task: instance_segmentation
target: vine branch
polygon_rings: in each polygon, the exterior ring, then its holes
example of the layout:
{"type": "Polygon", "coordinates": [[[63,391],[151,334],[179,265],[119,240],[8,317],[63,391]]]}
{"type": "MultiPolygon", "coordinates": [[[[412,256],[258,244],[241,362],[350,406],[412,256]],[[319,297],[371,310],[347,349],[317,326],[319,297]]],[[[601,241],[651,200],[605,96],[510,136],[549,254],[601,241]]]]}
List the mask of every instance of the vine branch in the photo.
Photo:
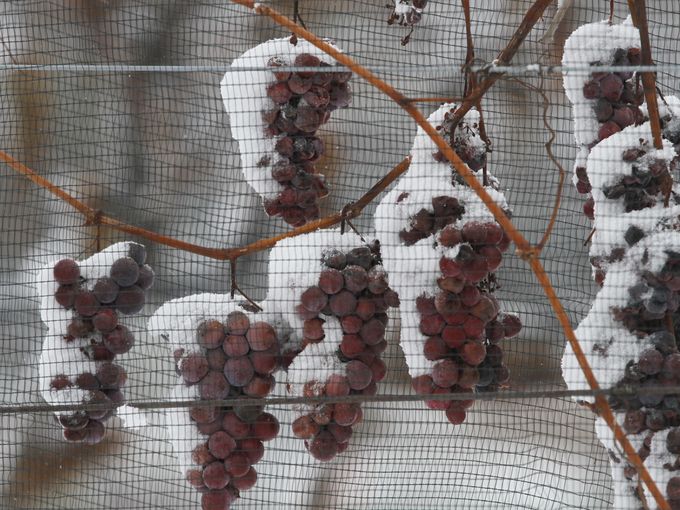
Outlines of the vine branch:
{"type": "Polygon", "coordinates": [[[542,107],[543,111],[543,123],[545,128],[550,134],[550,138],[545,143],[546,152],[549,158],[557,169],[559,174],[554,206],[549,221],[548,225],[540,241],[536,246],[537,250],[542,250],[547,243],[554,228],[559,211],[561,203],[566,176],[566,171],[554,155],[552,148],[553,143],[556,138],[556,133],[549,122],[548,113],[551,103],[542,86],[542,77],[541,83],[538,87],[517,78],[513,78],[508,81],[513,81],[530,90],[538,94],[542,97],[543,103],[542,107]]]}

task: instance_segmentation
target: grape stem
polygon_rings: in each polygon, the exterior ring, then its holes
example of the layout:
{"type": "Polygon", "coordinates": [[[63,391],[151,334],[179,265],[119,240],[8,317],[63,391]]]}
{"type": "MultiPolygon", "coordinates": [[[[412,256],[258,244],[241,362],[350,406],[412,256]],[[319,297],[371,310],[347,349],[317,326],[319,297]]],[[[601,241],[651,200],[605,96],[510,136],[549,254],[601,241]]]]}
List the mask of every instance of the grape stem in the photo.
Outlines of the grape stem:
{"type": "Polygon", "coordinates": [[[552,148],[553,143],[556,138],[556,132],[552,127],[549,120],[548,113],[552,104],[543,89],[543,77],[540,78],[539,86],[535,86],[515,77],[506,80],[515,82],[528,89],[540,95],[543,101],[542,107],[543,113],[542,117],[545,129],[550,133],[550,137],[545,143],[546,152],[549,158],[558,170],[558,182],[553,209],[546,229],[540,241],[536,246],[540,250],[547,244],[557,219],[561,203],[566,176],[566,172],[564,168],[555,157],[552,148]]]}

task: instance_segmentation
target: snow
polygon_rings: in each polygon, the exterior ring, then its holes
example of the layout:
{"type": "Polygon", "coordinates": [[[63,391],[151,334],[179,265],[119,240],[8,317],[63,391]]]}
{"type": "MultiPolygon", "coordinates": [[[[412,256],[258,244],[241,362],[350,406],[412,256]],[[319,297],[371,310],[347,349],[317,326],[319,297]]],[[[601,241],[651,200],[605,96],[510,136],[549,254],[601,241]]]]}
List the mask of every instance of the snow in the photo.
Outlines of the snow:
{"type": "MultiPolygon", "coordinates": [[[[456,224],[460,227],[469,221],[492,222],[496,220],[474,191],[465,186],[451,184],[452,170],[448,162],[436,162],[431,155],[438,149],[429,136],[419,126],[411,152],[412,160],[409,169],[377,207],[375,218],[376,231],[384,248],[383,265],[391,276],[391,287],[400,295],[401,333],[401,346],[405,355],[411,378],[430,373],[435,363],[424,357],[422,349],[426,338],[419,331],[419,313],[416,308],[416,298],[421,295],[432,296],[438,292],[437,279],[441,274],[438,263],[442,256],[454,257],[459,247],[444,248],[432,237],[421,240],[411,246],[403,246],[398,233],[409,226],[409,218],[422,209],[432,210],[432,197],[444,195],[457,198],[466,211],[456,224]]],[[[503,210],[507,210],[508,206],[503,194],[495,189],[496,179],[489,175],[492,186],[486,186],[485,190],[503,210]]],[[[444,122],[444,115],[457,105],[449,103],[443,105],[427,119],[435,127],[444,122]]],[[[470,110],[463,119],[471,126],[477,123],[480,114],[475,110],[470,110]]],[[[469,133],[471,142],[478,147],[483,147],[483,140],[475,133],[469,133]]],[[[480,172],[475,176],[481,183],[482,176],[480,172]]]]}
{"type": "MultiPolygon", "coordinates": [[[[562,64],[565,68],[598,62],[605,64],[611,62],[614,51],[619,48],[639,47],[639,31],[632,25],[632,21],[629,16],[623,23],[610,25],[606,20],[581,26],[571,34],[565,43],[562,64]]],[[[592,110],[595,100],[584,99],[582,92],[583,86],[590,77],[590,71],[583,71],[572,71],[564,75],[564,87],[566,94],[573,106],[574,128],[575,139],[579,145],[587,145],[597,141],[597,132],[600,126],[592,110]]]]}
{"type": "MultiPolygon", "coordinates": [[[[58,375],[66,375],[73,384],[80,373],[96,373],[96,363],[86,356],[80,348],[89,345],[91,339],[101,340],[101,335],[95,332],[86,338],[75,339],[67,344],[64,340],[68,325],[74,315],[74,311],[63,309],[53,297],[59,285],[53,278],[53,267],[61,258],[50,262],[38,272],[37,293],[41,297],[40,306],[41,318],[49,330],[44,338],[39,364],[39,388],[44,399],[49,403],[54,405],[83,403],[87,400],[89,392],[75,388],[69,388],[58,391],[50,388],[51,380],[58,375]]],[[[81,277],[85,279],[84,286],[90,291],[98,279],[109,275],[109,269],[116,259],[127,256],[131,245],[136,243],[122,242],[114,244],[86,259],[78,262],[80,269],[81,277]]],[[[139,330],[123,315],[119,315],[119,323],[127,327],[136,338],[139,330]]],[[[115,362],[120,363],[119,357],[115,362]]]]}
{"type": "MultiPolygon", "coordinates": [[[[297,55],[304,53],[312,54],[327,64],[335,64],[334,60],[305,40],[299,39],[296,45],[290,44],[290,37],[265,42],[247,51],[231,63],[232,70],[226,72],[221,82],[221,92],[225,108],[230,116],[231,136],[238,141],[241,155],[241,166],[244,178],[262,198],[275,198],[284,187],[270,177],[270,168],[280,159],[275,149],[277,137],[268,138],[264,134],[265,127],[260,112],[274,108],[275,104],[267,95],[266,87],[275,81],[270,70],[253,70],[258,67],[266,69],[271,57],[277,57],[287,65],[292,65],[297,55]],[[242,71],[234,71],[233,68],[248,68],[242,71]]],[[[339,51],[337,47],[325,41],[339,51]]]]}

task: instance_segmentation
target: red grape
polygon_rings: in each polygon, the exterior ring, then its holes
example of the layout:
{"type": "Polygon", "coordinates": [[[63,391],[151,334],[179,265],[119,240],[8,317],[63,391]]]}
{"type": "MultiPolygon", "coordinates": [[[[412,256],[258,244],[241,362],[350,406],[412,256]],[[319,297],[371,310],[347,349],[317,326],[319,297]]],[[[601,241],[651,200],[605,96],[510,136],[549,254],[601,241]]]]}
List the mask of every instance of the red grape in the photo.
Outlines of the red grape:
{"type": "Polygon", "coordinates": [[[224,461],[224,465],[226,470],[229,475],[235,478],[241,477],[246,475],[250,468],[250,463],[248,459],[244,454],[240,453],[231,453],[224,461]]]}
{"type": "Polygon", "coordinates": [[[221,489],[227,486],[230,480],[230,478],[222,462],[216,462],[209,463],[203,470],[203,479],[205,486],[211,489],[221,489]]]}
{"type": "Polygon", "coordinates": [[[238,358],[231,358],[226,361],[224,368],[224,374],[231,385],[241,387],[245,386],[251,380],[254,375],[254,369],[250,359],[246,356],[238,358]]]}
{"type": "Polygon", "coordinates": [[[338,443],[330,432],[323,430],[309,442],[308,448],[311,454],[318,460],[326,462],[332,460],[336,455],[338,451],[338,443]]]}
{"type": "Polygon", "coordinates": [[[78,283],[80,280],[80,269],[78,263],[72,259],[62,259],[56,263],[53,269],[53,274],[55,281],[62,285],[70,285],[78,283]]]}
{"type": "Polygon", "coordinates": [[[277,338],[276,333],[272,327],[265,322],[258,322],[251,324],[250,328],[246,334],[246,337],[252,350],[257,351],[265,351],[277,345],[277,338]]]}
{"type": "Polygon", "coordinates": [[[139,275],[139,266],[135,260],[130,257],[122,257],[113,263],[110,269],[110,276],[120,287],[129,287],[135,284],[139,275]]]}
{"type": "Polygon", "coordinates": [[[202,323],[198,326],[198,343],[203,347],[207,349],[215,349],[222,346],[222,344],[225,338],[225,332],[222,323],[216,320],[209,320],[202,323]]]}
{"type": "Polygon", "coordinates": [[[208,449],[213,456],[218,459],[223,459],[230,455],[230,453],[236,449],[236,441],[227,433],[223,431],[217,431],[211,435],[208,441],[208,449]]]}
{"type": "Polygon", "coordinates": [[[331,295],[339,292],[344,287],[344,280],[343,273],[337,269],[329,268],[320,273],[318,286],[327,294],[331,295]]]}
{"type": "Polygon", "coordinates": [[[250,347],[247,340],[245,336],[241,335],[233,335],[233,334],[226,337],[222,345],[222,349],[225,354],[230,357],[238,357],[246,355],[250,351],[250,347]]]}
{"type": "Polygon", "coordinates": [[[252,488],[256,484],[257,477],[255,469],[251,467],[245,475],[241,477],[235,478],[231,482],[234,488],[241,491],[246,491],[252,488]]]}

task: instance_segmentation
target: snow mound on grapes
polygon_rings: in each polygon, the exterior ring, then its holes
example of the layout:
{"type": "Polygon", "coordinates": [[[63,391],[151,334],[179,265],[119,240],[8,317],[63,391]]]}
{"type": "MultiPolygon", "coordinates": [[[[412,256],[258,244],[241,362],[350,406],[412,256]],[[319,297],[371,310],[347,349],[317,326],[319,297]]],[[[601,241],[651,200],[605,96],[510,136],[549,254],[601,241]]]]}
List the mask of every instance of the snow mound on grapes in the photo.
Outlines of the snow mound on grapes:
{"type": "MultiPolygon", "coordinates": [[[[401,345],[412,378],[430,373],[436,362],[428,360],[423,356],[422,346],[424,339],[419,329],[419,313],[416,307],[416,298],[423,294],[431,298],[438,292],[437,277],[440,273],[439,260],[444,256],[454,259],[459,247],[446,248],[436,243],[432,235],[409,246],[402,244],[399,234],[404,225],[408,225],[409,219],[422,209],[432,210],[432,198],[439,196],[455,197],[466,210],[455,225],[463,225],[469,221],[494,222],[494,218],[485,205],[471,188],[452,184],[452,170],[448,162],[442,163],[435,161],[432,156],[438,149],[427,133],[419,126],[411,152],[412,160],[409,169],[401,178],[395,188],[386,195],[377,208],[375,216],[376,230],[380,235],[385,254],[383,264],[389,275],[400,275],[391,279],[393,288],[400,296],[401,334],[401,345]]],[[[434,127],[444,122],[444,115],[457,105],[448,103],[443,105],[427,119],[434,127]]],[[[503,210],[509,209],[504,195],[491,186],[485,186],[485,190],[503,210]]],[[[470,124],[475,124],[480,116],[476,110],[470,110],[463,119],[470,124]]],[[[472,142],[483,146],[483,141],[476,135],[472,142]]],[[[482,183],[482,175],[480,171],[475,177],[482,183]]],[[[489,183],[498,182],[490,174],[489,183]]]]}
{"type": "MultiPolygon", "coordinates": [[[[284,187],[271,178],[264,178],[258,162],[267,156],[272,162],[278,159],[275,147],[277,138],[263,136],[264,124],[260,113],[271,108],[271,101],[268,97],[266,87],[272,80],[272,71],[268,64],[271,57],[275,56],[292,63],[296,56],[305,53],[315,56],[327,64],[335,64],[333,59],[307,41],[299,40],[296,45],[290,44],[290,37],[265,42],[247,51],[232,62],[230,71],[226,72],[221,82],[221,92],[225,108],[230,116],[231,134],[239,143],[243,176],[256,192],[266,199],[274,199],[284,187]]],[[[342,51],[334,46],[337,51],[342,51]]]]}
{"type": "MultiPolygon", "coordinates": [[[[62,374],[73,378],[82,373],[96,373],[96,362],[86,356],[83,349],[100,334],[95,331],[85,338],[75,338],[66,347],[64,339],[68,326],[73,317],[73,312],[64,308],[53,298],[60,284],[53,278],[53,269],[56,262],[64,257],[59,257],[46,265],[38,273],[37,291],[40,298],[40,317],[49,330],[44,338],[39,369],[39,389],[45,401],[53,405],[78,404],[85,402],[90,392],[73,387],[56,391],[50,388],[51,381],[57,376],[62,374]]],[[[78,262],[81,277],[85,279],[84,288],[91,290],[99,278],[108,277],[110,268],[117,259],[128,256],[130,246],[137,243],[123,242],[114,244],[86,259],[78,262]]],[[[124,325],[137,337],[138,330],[131,321],[118,320],[124,325]]]]}
{"type": "MultiPolygon", "coordinates": [[[[610,24],[606,21],[587,24],[580,27],[572,33],[565,43],[562,65],[566,67],[581,67],[586,66],[592,62],[609,62],[617,48],[625,48],[638,47],[640,40],[638,31],[633,25],[630,17],[620,24],[610,24]]],[[[573,105],[574,127],[575,138],[579,145],[587,145],[598,140],[599,123],[591,111],[594,100],[586,100],[583,96],[583,86],[590,76],[590,72],[586,67],[582,71],[570,71],[564,75],[564,86],[567,96],[573,105]]]]}

